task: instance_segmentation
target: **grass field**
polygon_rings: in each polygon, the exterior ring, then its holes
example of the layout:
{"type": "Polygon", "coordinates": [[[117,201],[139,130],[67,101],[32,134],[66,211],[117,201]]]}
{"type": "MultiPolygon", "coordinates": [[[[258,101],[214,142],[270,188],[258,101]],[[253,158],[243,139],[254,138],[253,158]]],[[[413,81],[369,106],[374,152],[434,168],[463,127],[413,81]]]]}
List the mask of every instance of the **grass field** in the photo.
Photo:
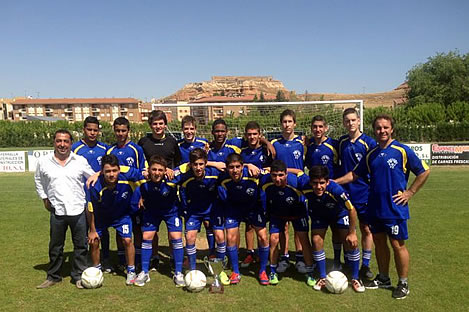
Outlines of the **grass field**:
{"type": "MultiPolygon", "coordinates": [[[[411,219],[409,223],[410,239],[408,243],[411,257],[410,286],[411,292],[407,299],[398,301],[391,298],[391,292],[387,290],[369,290],[362,294],[356,294],[349,288],[344,295],[334,295],[323,292],[317,292],[306,286],[303,276],[290,269],[276,287],[258,285],[256,270],[242,271],[243,277],[240,285],[225,288],[225,295],[211,295],[206,291],[195,294],[174,287],[169,269],[164,269],[151,275],[151,282],[142,288],[125,286],[123,276],[106,275],[103,288],[93,290],[78,290],[70,283],[68,259],[63,269],[65,277],[64,282],[49,289],[39,290],[34,288],[45,279],[48,260],[49,223],[47,214],[35,192],[32,174],[0,174],[0,187],[2,198],[0,221],[2,232],[0,239],[1,252],[0,311],[73,311],[77,310],[92,311],[157,311],[161,310],[184,311],[244,310],[325,311],[467,311],[469,304],[468,294],[469,284],[469,245],[466,240],[469,235],[468,185],[469,168],[432,168],[432,173],[426,185],[411,201],[411,219]]],[[[72,244],[68,239],[65,252],[69,256],[72,244]]],[[[326,254],[330,259],[332,251],[330,245],[326,248],[326,254]]],[[[396,274],[391,270],[391,278],[396,284],[396,274]]],[[[373,257],[372,270],[376,272],[376,262],[373,257]]]]}

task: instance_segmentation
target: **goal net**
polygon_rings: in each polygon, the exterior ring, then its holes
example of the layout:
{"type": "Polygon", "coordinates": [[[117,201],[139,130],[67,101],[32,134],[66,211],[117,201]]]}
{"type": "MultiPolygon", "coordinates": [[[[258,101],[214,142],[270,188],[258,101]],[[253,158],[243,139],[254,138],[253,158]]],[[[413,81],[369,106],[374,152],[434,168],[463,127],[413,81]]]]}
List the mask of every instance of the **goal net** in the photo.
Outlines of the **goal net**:
{"type": "Polygon", "coordinates": [[[266,138],[271,139],[278,137],[281,132],[281,127],[279,117],[282,111],[289,109],[293,110],[296,114],[296,132],[307,136],[311,134],[311,121],[313,116],[318,115],[322,115],[327,121],[329,128],[328,136],[337,139],[345,133],[342,123],[342,114],[345,108],[354,107],[363,121],[363,100],[341,100],[339,101],[316,101],[294,102],[270,102],[220,103],[154,104],[152,109],[158,109],[163,111],[167,114],[168,120],[168,129],[176,138],[182,138],[181,125],[181,120],[186,115],[192,115],[197,121],[197,136],[207,138],[210,142],[213,137],[211,133],[211,126],[214,120],[222,118],[226,121],[229,131],[228,137],[242,136],[244,133],[244,128],[247,122],[252,121],[257,121],[261,126],[263,133],[266,138]]]}

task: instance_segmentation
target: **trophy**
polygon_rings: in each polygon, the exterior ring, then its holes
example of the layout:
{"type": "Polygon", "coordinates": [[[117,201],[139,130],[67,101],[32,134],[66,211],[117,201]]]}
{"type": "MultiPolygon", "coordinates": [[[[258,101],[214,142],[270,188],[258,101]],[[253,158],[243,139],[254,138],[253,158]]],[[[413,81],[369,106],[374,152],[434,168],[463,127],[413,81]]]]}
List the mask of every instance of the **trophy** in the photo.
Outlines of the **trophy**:
{"type": "Polygon", "coordinates": [[[224,290],[224,286],[220,283],[219,277],[220,273],[224,270],[225,265],[225,261],[223,260],[218,259],[210,260],[206,257],[204,259],[204,263],[208,271],[208,273],[214,277],[214,280],[210,286],[209,291],[209,292],[213,294],[223,294],[224,290]]]}

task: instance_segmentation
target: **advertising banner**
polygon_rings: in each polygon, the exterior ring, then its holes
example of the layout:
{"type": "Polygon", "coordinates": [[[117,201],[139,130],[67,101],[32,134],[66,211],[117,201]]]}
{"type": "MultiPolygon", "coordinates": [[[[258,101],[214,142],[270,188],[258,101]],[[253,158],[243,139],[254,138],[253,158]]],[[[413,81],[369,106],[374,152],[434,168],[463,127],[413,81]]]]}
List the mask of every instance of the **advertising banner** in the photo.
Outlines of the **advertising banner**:
{"type": "Polygon", "coordinates": [[[431,148],[432,150],[431,161],[432,159],[432,165],[469,165],[469,144],[432,144],[431,148]]]}
{"type": "Polygon", "coordinates": [[[0,152],[0,172],[25,172],[26,168],[26,164],[25,153],[24,151],[8,151],[4,152],[0,152]]]}
{"type": "Polygon", "coordinates": [[[46,155],[50,154],[54,152],[53,150],[34,150],[26,152],[28,153],[28,169],[30,172],[34,172],[36,169],[36,165],[39,158],[46,155]]]}

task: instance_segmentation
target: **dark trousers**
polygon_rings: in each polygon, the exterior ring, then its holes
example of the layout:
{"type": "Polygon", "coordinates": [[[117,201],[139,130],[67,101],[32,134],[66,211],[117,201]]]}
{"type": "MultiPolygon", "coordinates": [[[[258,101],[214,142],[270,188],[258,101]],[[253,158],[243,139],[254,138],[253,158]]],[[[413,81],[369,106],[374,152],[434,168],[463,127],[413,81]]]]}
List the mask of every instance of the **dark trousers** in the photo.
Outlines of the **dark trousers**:
{"type": "Polygon", "coordinates": [[[60,281],[62,277],[60,273],[64,258],[64,254],[63,252],[67,228],[70,227],[72,235],[72,239],[74,247],[71,272],[71,277],[74,282],[81,279],[81,274],[84,269],[86,269],[87,253],[86,217],[84,212],[76,216],[58,216],[51,212],[50,219],[50,232],[49,255],[50,261],[47,274],[47,280],[60,281]]]}

